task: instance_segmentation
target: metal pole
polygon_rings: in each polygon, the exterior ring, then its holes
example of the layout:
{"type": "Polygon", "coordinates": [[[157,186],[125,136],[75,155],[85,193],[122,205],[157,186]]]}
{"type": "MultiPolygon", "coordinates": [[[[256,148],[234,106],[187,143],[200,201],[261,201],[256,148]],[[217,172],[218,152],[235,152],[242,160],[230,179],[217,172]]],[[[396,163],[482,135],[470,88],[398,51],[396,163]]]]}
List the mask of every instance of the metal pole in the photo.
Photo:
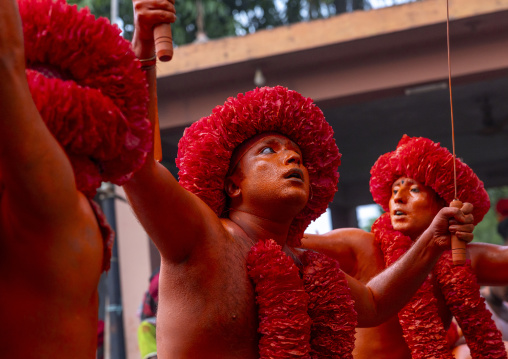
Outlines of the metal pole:
{"type": "Polygon", "coordinates": [[[118,14],[118,0],[111,0],[111,5],[110,20],[111,24],[115,24],[117,22],[118,14]]]}
{"type": "MultiPolygon", "coordinates": [[[[110,359],[126,359],[125,348],[124,330],[123,319],[123,312],[121,292],[118,251],[118,242],[115,234],[114,244],[112,249],[111,266],[106,278],[109,303],[106,309],[106,315],[109,316],[110,330],[110,359]]],[[[114,186],[110,183],[104,183],[101,187],[100,204],[109,224],[116,233],[116,222],[114,186]]]]}
{"type": "Polygon", "coordinates": [[[346,12],[352,12],[353,10],[353,0],[347,0],[346,5],[346,12]]]}

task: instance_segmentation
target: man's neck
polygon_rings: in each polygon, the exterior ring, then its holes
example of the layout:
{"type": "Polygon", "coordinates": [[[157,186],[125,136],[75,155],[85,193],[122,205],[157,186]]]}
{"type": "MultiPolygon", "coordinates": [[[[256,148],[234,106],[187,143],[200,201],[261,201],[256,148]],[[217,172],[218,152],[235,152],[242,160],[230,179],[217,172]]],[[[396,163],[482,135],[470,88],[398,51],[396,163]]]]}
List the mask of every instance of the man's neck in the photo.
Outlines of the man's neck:
{"type": "Polygon", "coordinates": [[[229,213],[229,219],[241,228],[249,238],[256,242],[260,240],[272,239],[284,248],[286,243],[290,225],[292,221],[288,219],[285,221],[267,219],[250,212],[238,209],[231,209],[229,213]]]}

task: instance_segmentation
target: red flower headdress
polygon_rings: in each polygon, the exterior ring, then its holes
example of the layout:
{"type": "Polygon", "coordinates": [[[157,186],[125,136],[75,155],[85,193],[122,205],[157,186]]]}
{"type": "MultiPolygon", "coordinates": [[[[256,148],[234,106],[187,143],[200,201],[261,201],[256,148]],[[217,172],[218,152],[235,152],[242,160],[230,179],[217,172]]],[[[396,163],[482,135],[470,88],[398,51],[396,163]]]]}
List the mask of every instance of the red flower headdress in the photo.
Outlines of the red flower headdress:
{"type": "MultiPolygon", "coordinates": [[[[451,266],[451,254],[445,253],[434,267],[435,282],[427,279],[410,301],[399,313],[399,319],[405,338],[414,358],[453,358],[447,347],[446,332],[438,312],[437,301],[433,293],[433,284],[439,286],[449,308],[462,328],[473,358],[507,358],[502,338],[486,308],[469,261],[464,266],[451,266]]],[[[371,169],[370,189],[375,201],[387,211],[392,191],[392,184],[400,177],[412,178],[434,190],[438,195],[449,203],[454,199],[453,172],[453,155],[446,149],[426,138],[411,138],[404,135],[398,145],[396,150],[381,156],[371,169]]],[[[457,159],[458,199],[474,204],[474,216],[475,224],[481,221],[491,205],[482,183],[470,168],[457,159]]],[[[388,267],[413,245],[411,238],[393,229],[389,214],[385,213],[373,224],[372,231],[384,254],[385,263],[388,267]]]]}
{"type": "Polygon", "coordinates": [[[324,212],[337,190],[338,174],[337,169],[340,164],[340,154],[333,137],[333,130],[326,121],[321,111],[312,101],[296,92],[280,86],[257,88],[244,94],[240,94],[235,98],[228,98],[224,105],[216,107],[210,115],[199,120],[186,129],[179,143],[178,156],[176,163],[179,168],[179,182],[183,187],[197,195],[220,216],[225,217],[226,194],[224,190],[224,181],[228,172],[233,152],[240,144],[258,134],[268,132],[277,132],[296,142],[302,151],[304,164],[308,169],[312,196],[305,207],[292,222],[288,237],[288,244],[296,247],[299,243],[304,231],[311,222],[324,212]]]}
{"type": "Polygon", "coordinates": [[[497,202],[496,207],[496,211],[500,216],[504,217],[508,217],[508,199],[501,199],[497,202]]]}
{"type": "MultiPolygon", "coordinates": [[[[384,210],[388,212],[388,204],[391,196],[393,183],[400,177],[406,177],[411,178],[431,188],[443,199],[449,204],[454,198],[453,171],[453,155],[445,148],[427,138],[419,137],[411,137],[404,135],[397,146],[396,150],[380,156],[371,169],[370,190],[374,199],[384,210]]],[[[457,196],[460,201],[472,203],[474,207],[473,213],[475,224],[479,223],[490,208],[490,200],[482,182],[476,175],[471,168],[458,159],[456,163],[457,177],[457,196]]]]}
{"type": "Polygon", "coordinates": [[[77,6],[70,6],[63,0],[19,0],[19,9],[23,23],[28,83],[35,103],[48,128],[65,150],[73,166],[78,189],[89,197],[93,197],[102,180],[120,184],[124,183],[134,171],[141,166],[152,145],[150,124],[147,118],[148,91],[145,76],[127,40],[123,39],[117,26],[112,26],[106,18],[95,19],[88,9],[77,10],[77,6]]]}

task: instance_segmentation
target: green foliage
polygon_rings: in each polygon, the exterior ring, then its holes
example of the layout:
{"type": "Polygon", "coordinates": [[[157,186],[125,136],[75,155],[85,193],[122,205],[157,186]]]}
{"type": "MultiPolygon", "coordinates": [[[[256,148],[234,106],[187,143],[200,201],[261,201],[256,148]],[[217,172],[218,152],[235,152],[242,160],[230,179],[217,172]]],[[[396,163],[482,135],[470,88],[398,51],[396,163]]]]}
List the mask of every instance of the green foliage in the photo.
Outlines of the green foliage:
{"type": "Polygon", "coordinates": [[[278,26],[290,24],[317,19],[326,18],[347,11],[347,4],[351,3],[352,7],[348,10],[366,9],[370,8],[369,0],[280,0],[276,2],[272,0],[230,0],[226,1],[232,10],[232,14],[240,20],[236,29],[238,34],[252,33],[260,29],[272,28],[278,26]]]}
{"type": "Polygon", "coordinates": [[[498,200],[502,198],[508,198],[508,185],[503,187],[491,188],[487,190],[490,198],[491,204],[491,208],[485,216],[483,220],[475,227],[474,234],[474,242],[484,242],[496,244],[503,244],[503,240],[501,236],[497,233],[497,224],[498,226],[497,215],[495,209],[498,200]]]}
{"type": "MultiPolygon", "coordinates": [[[[204,11],[201,20],[207,37],[213,39],[230,36],[243,35],[262,29],[267,29],[299,22],[329,17],[346,11],[371,8],[368,0],[230,0],[201,0],[204,11]]],[[[177,13],[177,21],[172,26],[173,40],[176,45],[180,45],[190,43],[196,40],[199,19],[197,1],[181,0],[174,0],[177,13]]],[[[132,39],[133,31],[133,13],[131,0],[118,0],[118,15],[121,20],[124,38],[132,39]]],[[[79,8],[88,7],[94,15],[110,18],[111,6],[111,0],[67,0],[71,4],[77,4],[79,8]]]]}
{"type": "MultiPolygon", "coordinates": [[[[212,39],[217,38],[236,35],[237,22],[232,15],[232,11],[226,1],[208,0],[202,0],[203,10],[203,18],[204,30],[208,38],[212,39]]],[[[182,0],[175,0],[175,6],[177,13],[177,21],[172,26],[173,40],[175,44],[180,45],[193,42],[196,38],[198,28],[197,23],[198,14],[196,1],[182,0]]]]}

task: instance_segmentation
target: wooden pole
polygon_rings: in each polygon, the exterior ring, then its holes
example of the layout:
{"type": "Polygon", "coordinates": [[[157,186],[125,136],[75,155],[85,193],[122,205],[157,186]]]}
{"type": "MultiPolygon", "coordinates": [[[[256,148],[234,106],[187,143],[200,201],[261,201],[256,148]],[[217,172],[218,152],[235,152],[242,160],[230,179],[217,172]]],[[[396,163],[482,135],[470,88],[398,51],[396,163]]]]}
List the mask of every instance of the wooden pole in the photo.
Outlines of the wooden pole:
{"type": "MultiPolygon", "coordinates": [[[[163,62],[167,62],[171,60],[173,56],[173,47],[171,27],[167,22],[154,27],[154,39],[156,54],[158,59],[163,62]]],[[[162,159],[162,151],[158,111],[158,106],[156,88],[156,75],[153,84],[154,88],[151,95],[154,96],[152,104],[155,107],[151,110],[154,120],[154,159],[161,163],[162,159]]]]}

